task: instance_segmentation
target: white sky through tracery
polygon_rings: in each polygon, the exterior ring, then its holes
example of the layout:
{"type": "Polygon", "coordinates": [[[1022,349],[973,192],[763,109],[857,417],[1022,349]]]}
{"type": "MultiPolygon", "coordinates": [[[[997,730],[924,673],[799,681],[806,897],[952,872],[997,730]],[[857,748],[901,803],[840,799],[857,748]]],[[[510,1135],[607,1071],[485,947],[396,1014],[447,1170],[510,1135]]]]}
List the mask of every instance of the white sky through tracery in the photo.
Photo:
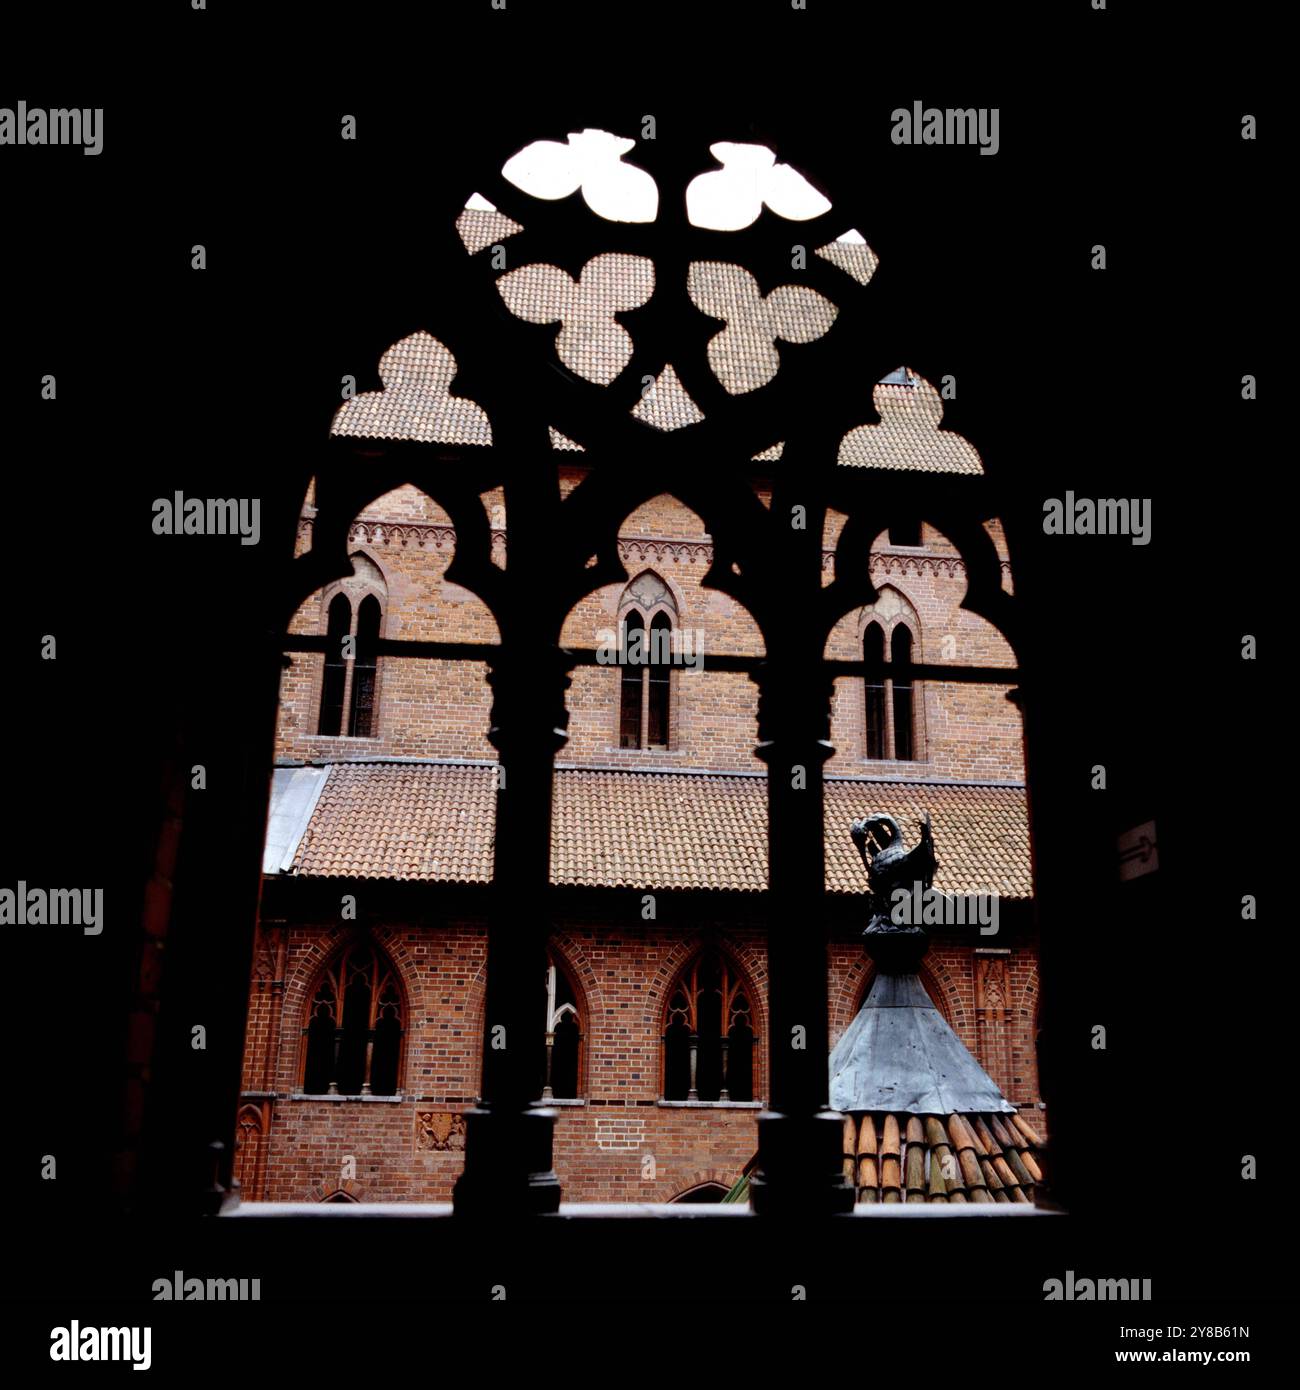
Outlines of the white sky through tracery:
{"type": "MultiPolygon", "coordinates": [[[[634,140],[591,129],[569,135],[567,143],[537,140],[520,151],[503,165],[502,176],[526,193],[545,200],[557,200],[580,189],[589,206],[608,221],[652,222],[657,214],[658,191],[650,175],[625,158],[636,147],[634,140]]],[[[737,230],[754,223],[764,204],[789,221],[805,221],[825,213],[832,205],[794,168],[777,162],[773,150],[762,145],[719,142],[709,148],[722,167],[697,176],[686,189],[688,216],[693,225],[719,230],[737,230]]],[[[476,192],[465,206],[478,211],[496,210],[476,192]]],[[[837,238],[844,243],[862,244],[863,239],[855,229],[837,238]]]]}

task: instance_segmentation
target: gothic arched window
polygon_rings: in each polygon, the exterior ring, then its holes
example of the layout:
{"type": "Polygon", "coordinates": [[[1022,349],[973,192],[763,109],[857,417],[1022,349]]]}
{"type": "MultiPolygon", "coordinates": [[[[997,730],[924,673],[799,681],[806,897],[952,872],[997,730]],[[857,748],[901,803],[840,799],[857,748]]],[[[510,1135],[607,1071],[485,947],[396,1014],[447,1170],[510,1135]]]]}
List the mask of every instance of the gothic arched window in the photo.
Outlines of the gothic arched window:
{"type": "Polygon", "coordinates": [[[877,602],[865,612],[866,622],[862,636],[863,659],[869,671],[864,680],[864,755],[867,760],[914,761],[923,756],[918,691],[910,679],[895,678],[892,669],[909,667],[915,659],[917,619],[913,606],[892,585],[881,588],[877,602]]]}
{"type": "Polygon", "coordinates": [[[328,646],[326,651],[318,730],[321,735],[338,735],[341,729],[347,670],[343,644],[350,631],[352,618],[351,604],[347,596],[341,592],[335,595],[328,606],[327,627],[328,646]]]}
{"type": "Polygon", "coordinates": [[[565,971],[558,966],[553,958],[548,958],[546,978],[546,1018],[545,1051],[541,1096],[543,1100],[579,1098],[581,1070],[582,1023],[575,991],[565,971]]]}
{"type": "MultiPolygon", "coordinates": [[[[642,746],[643,701],[644,675],[642,666],[628,661],[620,667],[620,748],[638,748],[642,746]]],[[[640,613],[633,609],[623,621],[623,651],[635,650],[644,641],[645,623],[640,613]]]]}
{"type": "Polygon", "coordinates": [[[664,1096],[665,1100],[748,1101],[754,1099],[753,1051],[755,1042],[752,996],[748,985],[725,957],[715,950],[701,952],[682,973],[669,997],[664,1038],[664,1096]]]}
{"type": "Polygon", "coordinates": [[[660,611],[654,615],[650,622],[649,658],[646,668],[646,736],[644,746],[652,748],[667,748],[669,744],[670,662],[672,623],[666,612],[660,611]]]}
{"type": "Polygon", "coordinates": [[[319,735],[367,738],[375,736],[377,720],[378,648],[387,588],[381,569],[365,554],[359,551],[351,556],[354,574],[344,580],[328,601],[326,623],[327,640],[318,727],[319,735]]]}
{"type": "MultiPolygon", "coordinates": [[[[914,757],[913,687],[910,680],[891,678],[893,704],[894,758],[900,761],[911,761],[914,757]]],[[[906,626],[900,624],[893,629],[890,642],[891,666],[910,666],[912,659],[912,634],[906,626]]]]}
{"type": "Polygon", "coordinates": [[[379,601],[374,595],[367,595],[361,602],[358,613],[349,734],[354,737],[371,737],[374,722],[377,667],[377,655],[376,646],[379,636],[381,613],[379,601]]]}
{"type": "Polygon", "coordinates": [[[648,570],[627,586],[620,604],[621,641],[619,743],[622,748],[667,750],[671,737],[671,676],[674,621],[677,615],[676,601],[662,579],[648,570]]]}
{"type": "MultiPolygon", "coordinates": [[[[699,503],[712,557],[705,584],[761,618],[765,656],[726,659],[759,684],[759,730],[767,762],[769,894],[761,914],[770,926],[768,980],[777,1017],[809,1021],[810,1047],[771,1078],[775,1122],[765,1124],[754,1206],[781,1211],[806,1183],[810,1202],[841,1211],[841,1194],[787,1156],[808,1137],[805,1119],[826,1106],[826,947],[822,800],[789,774],[825,736],[834,676],[857,665],[816,656],[819,629],[873,601],[880,659],[861,668],[883,686],[882,757],[896,756],[896,704],[889,674],[900,613],[919,657],[923,631],[905,600],[888,614],[860,562],[870,527],[929,506],[923,469],[944,473],[942,516],[955,516],[973,611],[996,624],[1008,609],[996,586],[992,553],[972,528],[986,512],[978,454],[960,435],[941,429],[940,394],[908,373],[872,393],[879,423],[853,428],[834,453],[828,424],[846,420],[864,363],[883,365],[873,314],[856,312],[877,258],[849,222],[859,195],[835,208],[809,183],[807,203],[790,196],[802,178],[771,149],[725,143],[709,148],[721,168],[704,169],[703,148],[586,130],[537,144],[560,161],[557,182],[538,188],[532,147],[488,172],[493,203],[477,195],[457,223],[484,301],[507,306],[478,332],[469,295],[449,321],[456,351],[424,331],[393,344],[379,361],[383,387],[343,403],[331,429],[341,447],[331,457],[339,509],[375,471],[429,474],[446,464],[448,512],[458,524],[458,576],[488,594],[501,636],[494,674],[495,747],[509,747],[519,772],[497,786],[505,826],[535,852],[494,858],[488,933],[493,962],[517,952],[532,990],[490,968],[485,1013],[535,1038],[535,983],[542,974],[555,758],[567,669],[598,654],[564,650],[550,639],[567,613],[618,574],[616,555],[680,553],[611,545],[650,479],[699,503]],[[534,585],[502,584],[466,480],[500,479],[525,559],[547,538],[553,573],[542,597],[534,585]],[[778,513],[805,495],[835,499],[857,531],[836,555],[831,585],[813,539],[825,534],[826,505],[800,538],[778,513]],[[765,504],[738,467],[752,448],[776,463],[782,436],[795,441],[765,504]],[[776,283],[792,230],[776,219],[795,220],[812,256],[797,285],[776,283]],[[592,475],[567,493],[558,469],[574,460],[565,449],[585,450],[592,475]],[[737,250],[763,273],[721,260],[724,231],[745,231],[737,250]],[[807,930],[790,931],[784,904],[809,901],[807,930]],[[456,356],[484,404],[450,392],[459,370],[456,356]],[[578,233],[579,193],[588,209],[610,226],[578,233]],[[894,469],[879,495],[858,469],[894,469]],[[600,527],[592,575],[581,530],[600,527]],[[487,250],[510,236],[512,270],[487,250]],[[656,219],[660,180],[667,204],[689,214],[656,219]],[[672,431],[686,431],[685,449],[670,449],[672,431]],[[683,190],[676,180],[686,168],[701,170],[683,190]],[[503,360],[528,375],[492,371],[503,360]],[[632,208],[614,205],[630,186],[632,208]],[[556,457],[544,465],[547,431],[556,457]]],[[[664,1095],[685,1101],[748,1097],[758,1090],[752,1017],[758,1001],[717,950],[703,950],[663,1000],[664,1095]]],[[[521,1116],[536,1087],[539,1047],[505,1049],[484,1077],[489,1109],[472,1114],[457,1209],[557,1208],[560,1185],[544,1170],[551,1157],[550,1120],[537,1124],[538,1144],[520,1145],[521,1116]]],[[[618,672],[620,711],[605,736],[637,751],[676,733],[671,673],[652,694],[648,670],[618,672]]],[[[632,581],[614,613],[618,631],[645,644],[656,629],[680,638],[687,615],[668,600],[663,582],[647,572],[632,581]]],[[[923,700],[913,687],[911,750],[925,747],[923,700]]],[[[450,660],[482,663],[482,643],[453,643],[450,660]]],[[[342,510],[319,529],[338,539],[342,510]]]]}
{"type": "Polygon", "coordinates": [[[368,940],[360,938],[348,944],[332,964],[323,971],[312,994],[304,1034],[303,1091],[308,1094],[393,1095],[398,1090],[404,1010],[394,970],[368,940]]]}
{"type": "MultiPolygon", "coordinates": [[[[866,732],[866,757],[870,759],[883,759],[886,755],[885,681],[883,675],[866,677],[865,684],[866,732]]],[[[878,623],[872,622],[866,629],[863,640],[864,660],[883,667],[885,658],[884,637],[883,631],[878,623]]]]}

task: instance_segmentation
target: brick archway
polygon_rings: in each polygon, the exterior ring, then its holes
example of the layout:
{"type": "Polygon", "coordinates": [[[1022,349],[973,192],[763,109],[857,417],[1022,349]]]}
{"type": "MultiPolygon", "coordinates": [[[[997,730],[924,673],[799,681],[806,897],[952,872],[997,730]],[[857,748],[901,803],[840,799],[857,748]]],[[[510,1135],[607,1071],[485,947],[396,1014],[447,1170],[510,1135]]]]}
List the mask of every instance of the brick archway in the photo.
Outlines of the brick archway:
{"type": "Polygon", "coordinates": [[[740,1176],[739,1172],[734,1174],[714,1166],[697,1170],[685,1175],[679,1174],[672,1179],[660,1183],[652,1200],[661,1203],[668,1203],[702,1186],[713,1185],[721,1187],[724,1192],[729,1191],[740,1176]]]}
{"type": "MultiPolygon", "coordinates": [[[[550,937],[548,947],[562,971],[566,974],[575,994],[580,1027],[578,1096],[590,1096],[593,1042],[598,1021],[603,1015],[602,994],[596,972],[580,943],[568,931],[556,931],[550,937]]],[[[544,1015],[539,1010],[539,1023],[544,1015]]]]}
{"type": "Polygon", "coordinates": [[[353,1203],[363,1203],[366,1198],[366,1189],[362,1183],[353,1179],[345,1179],[334,1185],[321,1183],[313,1185],[309,1193],[309,1200],[318,1202],[345,1201],[353,1203]]]}

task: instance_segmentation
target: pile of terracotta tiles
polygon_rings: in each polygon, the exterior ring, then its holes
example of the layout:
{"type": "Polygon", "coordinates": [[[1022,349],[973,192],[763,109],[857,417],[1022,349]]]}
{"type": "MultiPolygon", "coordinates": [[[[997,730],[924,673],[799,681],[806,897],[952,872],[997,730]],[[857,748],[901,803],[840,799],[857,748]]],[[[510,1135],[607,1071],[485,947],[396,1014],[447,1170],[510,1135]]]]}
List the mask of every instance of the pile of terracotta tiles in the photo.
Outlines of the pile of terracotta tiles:
{"type": "Polygon", "coordinates": [[[1039,1162],[1043,1144],[1030,1125],[1017,1114],[953,1114],[948,1117],[869,1113],[844,1117],[844,1173],[857,1190],[857,1202],[1032,1203],[1035,1185],[1044,1179],[1039,1162]]]}

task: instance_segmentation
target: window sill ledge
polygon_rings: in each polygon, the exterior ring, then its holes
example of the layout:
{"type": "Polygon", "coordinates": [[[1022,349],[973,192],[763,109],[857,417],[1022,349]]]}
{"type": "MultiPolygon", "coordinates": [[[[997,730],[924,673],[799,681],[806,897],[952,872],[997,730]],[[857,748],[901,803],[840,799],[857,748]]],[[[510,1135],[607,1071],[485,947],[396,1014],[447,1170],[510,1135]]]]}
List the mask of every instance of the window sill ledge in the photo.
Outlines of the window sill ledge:
{"type": "Polygon", "coordinates": [[[293,1092],[289,1094],[288,1099],[293,1102],[366,1103],[401,1104],[409,1099],[404,1095],[362,1095],[358,1094],[336,1095],[293,1092]]]}
{"type": "Polygon", "coordinates": [[[671,1108],[719,1110],[761,1110],[765,1104],[761,1101],[736,1101],[672,1100],[660,1099],[655,1101],[655,1105],[662,1108],[671,1108]]]}
{"type": "Polygon", "coordinates": [[[653,745],[644,747],[629,748],[619,747],[607,747],[604,751],[606,755],[620,756],[635,755],[650,755],[656,758],[674,758],[683,759],[687,757],[688,750],[677,748],[667,748],[653,745]]]}

